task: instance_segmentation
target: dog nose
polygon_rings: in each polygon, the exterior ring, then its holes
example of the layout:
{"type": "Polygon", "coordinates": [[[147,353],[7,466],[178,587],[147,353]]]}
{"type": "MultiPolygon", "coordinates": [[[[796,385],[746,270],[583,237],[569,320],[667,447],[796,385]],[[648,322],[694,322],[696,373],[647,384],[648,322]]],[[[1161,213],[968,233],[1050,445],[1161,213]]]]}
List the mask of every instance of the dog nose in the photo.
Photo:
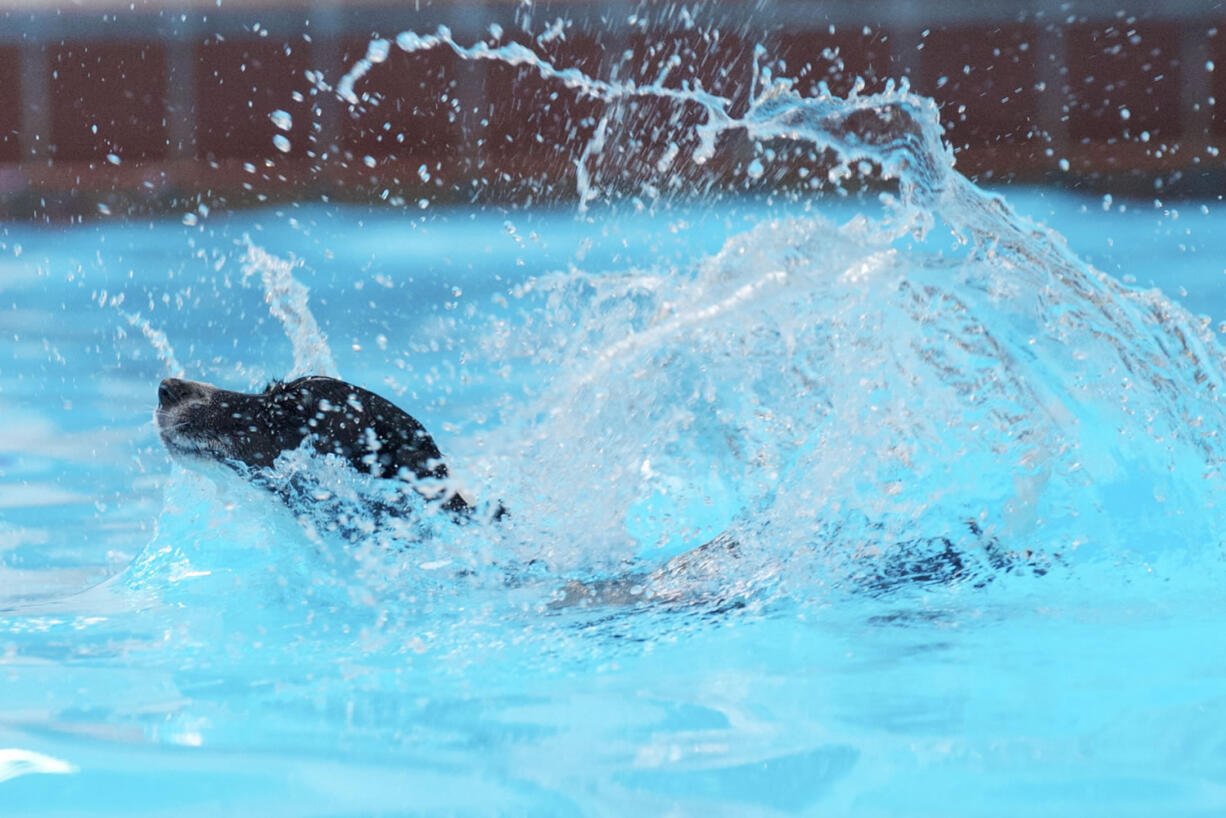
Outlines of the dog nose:
{"type": "Polygon", "coordinates": [[[184,399],[190,392],[189,383],[176,378],[166,378],[160,384],[158,390],[158,401],[160,407],[168,407],[184,399]]]}

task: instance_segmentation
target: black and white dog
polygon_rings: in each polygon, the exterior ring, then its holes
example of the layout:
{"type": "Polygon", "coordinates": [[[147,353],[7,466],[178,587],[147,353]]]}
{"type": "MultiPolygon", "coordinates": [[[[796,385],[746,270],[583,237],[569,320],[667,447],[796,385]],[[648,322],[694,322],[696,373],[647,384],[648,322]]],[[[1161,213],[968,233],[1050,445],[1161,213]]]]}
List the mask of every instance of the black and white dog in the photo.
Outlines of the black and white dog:
{"type": "MultiPolygon", "coordinates": [[[[475,505],[449,482],[449,471],[435,442],[417,420],[384,398],[362,388],[331,377],[311,376],[276,383],[255,394],[228,391],[201,383],[170,378],[161,382],[155,416],[161,438],[170,453],[190,466],[196,462],[221,463],[280,494],[291,505],[316,502],[312,490],[294,491],[291,483],[275,480],[278,458],[307,445],[321,455],[336,455],[360,474],[397,481],[459,525],[473,520],[475,505]]],[[[887,558],[868,564],[850,580],[859,590],[875,595],[906,587],[968,583],[976,587],[989,583],[995,575],[1021,569],[1037,575],[1045,574],[1049,561],[1031,554],[1008,551],[970,522],[970,531],[979,541],[973,554],[943,537],[918,539],[895,544],[887,558]]],[[[557,602],[563,606],[588,603],[619,604],[676,599],[667,588],[699,575],[728,568],[743,556],[737,538],[724,533],[709,542],[652,569],[634,570],[613,578],[567,583],[557,602]]],[[[381,503],[376,516],[400,516],[404,510],[381,503]]],[[[495,522],[507,514],[500,504],[488,517],[495,522]]],[[[351,529],[350,536],[361,536],[361,527],[351,529]]]]}

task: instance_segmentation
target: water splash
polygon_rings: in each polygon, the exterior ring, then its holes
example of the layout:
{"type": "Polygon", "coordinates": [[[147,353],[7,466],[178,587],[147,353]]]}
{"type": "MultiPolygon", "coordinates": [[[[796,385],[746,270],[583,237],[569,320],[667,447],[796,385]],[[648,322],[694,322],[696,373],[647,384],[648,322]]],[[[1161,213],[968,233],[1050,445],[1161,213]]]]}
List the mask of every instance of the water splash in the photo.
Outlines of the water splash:
{"type": "MultiPolygon", "coordinates": [[[[577,68],[560,69],[525,46],[514,42],[495,47],[481,41],[469,47],[457,43],[445,25],[430,36],[403,31],[394,42],[405,54],[444,48],[469,61],[489,61],[533,69],[543,78],[554,80],[582,96],[610,103],[641,99],[656,99],[677,103],[678,115],[672,122],[679,130],[684,127],[679,117],[682,105],[698,106],[705,117],[690,128],[699,141],[691,157],[696,164],[703,165],[715,155],[720,135],[742,129],[754,140],[782,139],[810,143],[834,153],[846,168],[861,160],[880,164],[883,174],[904,183],[904,199],[918,204],[939,193],[953,162],[952,150],[943,143],[935,102],[910,94],[907,83],[888,83],[884,93],[861,97],[859,84],[846,100],[827,93],[815,98],[802,98],[792,90],[792,80],[773,77],[758,65],[762,55],[755,50],[752,80],[754,90],[761,89],[743,116],[733,116],[734,101],[683,80],[679,88],[667,85],[669,70],[680,61],[669,59],[653,83],[641,84],[630,80],[608,81],[589,76],[577,68]]],[[[589,167],[600,158],[617,108],[602,116],[577,161],[580,210],[598,196],[589,167]]],[[[370,46],[367,57],[357,62],[338,82],[334,92],[351,106],[364,102],[355,91],[357,82],[386,57],[390,42],[376,39],[370,46]]],[[[663,173],[671,163],[668,151],[661,160],[663,173]]],[[[669,149],[675,159],[677,141],[669,149]]]]}
{"type": "Polygon", "coordinates": [[[294,278],[294,270],[303,264],[299,259],[283,260],[248,241],[242,269],[245,278],[258,274],[265,293],[265,300],[272,315],[280,321],[293,348],[294,364],[287,378],[317,373],[339,378],[339,372],[326,338],[315,319],[308,304],[310,290],[294,278]]]}
{"type": "Polygon", "coordinates": [[[174,353],[173,348],[165,332],[154,328],[147,319],[137,314],[120,311],[120,313],[131,326],[139,329],[163,362],[170,377],[181,378],[185,376],[185,369],[178,361],[174,353]]]}
{"type": "MultiPolygon", "coordinates": [[[[511,66],[533,68],[544,78],[553,79],[584,95],[607,100],[631,97],[652,97],[697,102],[706,106],[717,120],[725,119],[720,113],[730,104],[724,97],[697,89],[676,89],[663,86],[663,76],[654,84],[637,86],[634,82],[614,83],[596,79],[576,68],[560,69],[525,46],[515,43],[494,47],[482,42],[466,48],[455,41],[448,27],[440,26],[434,35],[419,35],[413,32],[401,32],[394,42],[406,54],[446,47],[463,59],[478,61],[493,61],[511,66]]],[[[379,61],[378,55],[386,56],[389,45],[386,40],[375,40],[369,45],[367,56],[357,62],[336,84],[336,94],[352,106],[362,101],[355,91],[356,84],[379,61]]]]}
{"type": "Polygon", "coordinates": [[[31,750],[19,748],[0,748],[0,783],[25,775],[34,774],[72,774],[79,771],[75,765],[64,760],[31,750]]]}
{"type": "MultiPolygon", "coordinates": [[[[635,270],[633,275],[559,274],[520,290],[526,325],[519,345],[555,366],[555,377],[528,409],[510,413],[498,480],[513,486],[530,519],[568,520],[567,531],[585,531],[585,545],[566,544],[544,526],[531,537],[561,565],[591,565],[596,553],[615,566],[649,542],[694,544],[738,520],[772,540],[771,556],[841,538],[837,558],[854,561],[910,536],[947,536],[967,543],[968,520],[1017,546],[1067,554],[1090,542],[1116,557],[1139,542],[1167,542],[1175,525],[1181,541],[1216,545],[1223,464],[1222,351],[1204,323],[1158,293],[1132,291],[1077,259],[1055,232],[1031,224],[957,172],[933,101],[911,94],[905,82],[870,95],[800,97],[789,81],[755,69],[756,95],[738,117],[729,99],[695,87],[666,88],[666,71],[649,84],[606,81],[555,66],[521,44],[460,46],[445,27],[433,35],[401,34],[395,44],[407,53],[445,47],[461,58],[518,65],[604,103],[652,97],[698,107],[704,114],[695,124],[673,123],[697,138],[694,162],[710,161],[722,134],[742,130],[754,144],[800,144],[834,158],[833,177],[871,172],[898,185],[879,220],[862,213],[844,225],[810,216],[765,221],[689,269],[635,270]]],[[[598,121],[577,162],[580,209],[600,197],[592,172],[621,123],[615,106],[598,121]]],[[[374,62],[362,60],[337,85],[341,98],[356,103],[355,84],[374,62]]]]}
{"type": "MultiPolygon", "coordinates": [[[[698,103],[706,113],[706,123],[697,128],[700,144],[694,159],[702,164],[714,154],[718,135],[736,125],[727,112],[732,104],[728,99],[697,87],[672,88],[665,85],[668,73],[663,71],[654,83],[642,85],[631,81],[613,82],[592,77],[577,68],[560,69],[525,46],[514,42],[495,47],[482,42],[466,48],[455,41],[448,26],[440,26],[434,35],[419,35],[413,32],[401,32],[394,41],[404,53],[416,53],[445,47],[463,59],[475,61],[492,61],[510,66],[534,69],[541,77],[557,81],[582,96],[609,102],[639,99],[662,99],[679,103],[698,103]]],[[[389,46],[387,40],[375,40],[369,46],[367,56],[356,63],[337,83],[335,93],[351,106],[366,102],[355,91],[357,82],[377,63],[385,59],[389,46]]],[[[603,147],[609,123],[607,115],[598,122],[595,136],[589,140],[577,162],[579,177],[579,197],[581,210],[600,193],[594,188],[588,166],[595,161],[603,147]]]]}

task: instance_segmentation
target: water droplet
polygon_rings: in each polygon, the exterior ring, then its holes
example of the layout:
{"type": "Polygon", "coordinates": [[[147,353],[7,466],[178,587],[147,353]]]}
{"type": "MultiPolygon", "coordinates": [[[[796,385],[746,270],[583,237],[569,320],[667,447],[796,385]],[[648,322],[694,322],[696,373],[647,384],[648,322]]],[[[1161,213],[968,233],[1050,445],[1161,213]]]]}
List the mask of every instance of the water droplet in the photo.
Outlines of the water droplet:
{"type": "Polygon", "coordinates": [[[1125,107],[1121,107],[1119,113],[1121,120],[1127,121],[1131,118],[1131,113],[1129,109],[1125,107]]]}
{"type": "Polygon", "coordinates": [[[385,61],[389,55],[390,49],[390,41],[386,39],[377,39],[370,42],[365,59],[372,63],[381,63],[385,61]]]}
{"type": "Polygon", "coordinates": [[[277,150],[287,154],[291,149],[291,143],[288,138],[281,134],[278,134],[273,137],[273,143],[277,150]]]}
{"type": "Polygon", "coordinates": [[[186,213],[182,218],[182,224],[189,226],[194,226],[198,224],[199,219],[196,213],[186,213]]]}
{"type": "Polygon", "coordinates": [[[431,176],[425,164],[423,164],[418,168],[417,173],[419,177],[423,182],[427,182],[430,180],[431,176]]]}
{"type": "Polygon", "coordinates": [[[363,158],[364,163],[367,167],[374,168],[376,165],[376,159],[372,156],[368,155],[363,158]]]}
{"type": "Polygon", "coordinates": [[[286,111],[278,109],[273,111],[269,116],[274,126],[283,131],[288,131],[292,129],[293,123],[292,116],[286,111]]]}
{"type": "Polygon", "coordinates": [[[1070,161],[1066,158],[1062,158],[1058,161],[1058,165],[1061,171],[1066,172],[1070,171],[1070,161]]]}
{"type": "Polygon", "coordinates": [[[756,180],[761,178],[765,171],[764,165],[762,163],[759,159],[756,158],[747,166],[746,171],[749,177],[756,180]]]}
{"type": "Polygon", "coordinates": [[[114,153],[109,153],[105,156],[108,162],[114,165],[119,165],[121,161],[120,157],[114,153]]]}
{"type": "Polygon", "coordinates": [[[108,205],[101,202],[97,204],[97,209],[100,214],[106,216],[111,215],[111,211],[108,205]]]}

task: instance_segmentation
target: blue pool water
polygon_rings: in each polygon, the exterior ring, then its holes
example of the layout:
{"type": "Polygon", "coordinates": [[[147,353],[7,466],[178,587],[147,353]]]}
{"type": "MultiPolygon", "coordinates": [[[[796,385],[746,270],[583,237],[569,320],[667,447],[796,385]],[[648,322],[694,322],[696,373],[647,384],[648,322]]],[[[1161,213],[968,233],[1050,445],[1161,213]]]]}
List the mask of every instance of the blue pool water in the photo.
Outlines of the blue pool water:
{"type": "MultiPolygon", "coordinates": [[[[952,174],[874,154],[906,182],[897,200],[729,201],[635,207],[382,211],[306,204],[254,212],[61,228],[6,225],[0,239],[0,694],[0,811],[7,815],[492,815],[1218,815],[1226,808],[1221,512],[1223,252],[1221,204],[1126,202],[1011,189],[1004,207],[952,174]],[[347,544],[311,533],[277,500],[235,479],[181,470],[163,453],[150,419],[158,379],[173,372],[243,390],[294,371],[324,368],[385,394],[422,420],[472,492],[512,509],[504,526],[437,529],[425,540],[347,544]],[[970,579],[865,590],[916,538],[947,538],[972,564],[988,539],[1045,567],[1043,575],[979,565],[970,579]],[[551,607],[562,585],[657,567],[726,530],[743,546],[653,581],[664,602],[551,607]]],[[[832,119],[782,122],[792,113],[761,109],[754,129],[813,128],[849,144],[832,119]]],[[[343,493],[353,481],[311,459],[299,463],[343,493]]]]}

